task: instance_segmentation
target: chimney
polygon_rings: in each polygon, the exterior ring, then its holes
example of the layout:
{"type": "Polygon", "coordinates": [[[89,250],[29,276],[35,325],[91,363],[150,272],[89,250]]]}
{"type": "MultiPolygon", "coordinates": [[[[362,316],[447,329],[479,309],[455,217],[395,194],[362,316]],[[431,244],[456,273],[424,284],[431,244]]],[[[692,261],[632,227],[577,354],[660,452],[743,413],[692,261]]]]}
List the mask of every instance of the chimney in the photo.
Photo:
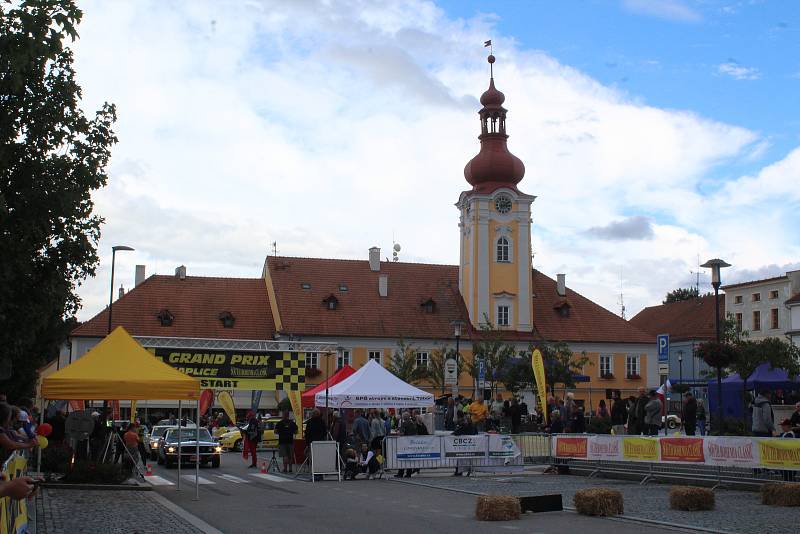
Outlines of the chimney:
{"type": "Polygon", "coordinates": [[[565,274],[557,274],[557,294],[562,297],[565,297],[566,295],[565,274]]]}
{"type": "Polygon", "coordinates": [[[379,277],[379,297],[388,297],[388,274],[380,274],[379,277]]]}
{"type": "Polygon", "coordinates": [[[186,266],[182,265],[179,266],[175,268],[175,276],[181,280],[185,280],[186,276],[186,266]]]}
{"type": "Polygon", "coordinates": [[[145,265],[136,265],[135,270],[135,283],[134,287],[136,287],[142,283],[145,279],[145,265]]]}
{"type": "Polygon", "coordinates": [[[123,286],[121,284],[119,290],[118,294],[118,298],[122,298],[124,296],[125,292],[125,290],[123,286]]]}
{"type": "Polygon", "coordinates": [[[369,250],[369,262],[370,270],[377,273],[380,269],[380,247],[371,247],[369,250]]]}

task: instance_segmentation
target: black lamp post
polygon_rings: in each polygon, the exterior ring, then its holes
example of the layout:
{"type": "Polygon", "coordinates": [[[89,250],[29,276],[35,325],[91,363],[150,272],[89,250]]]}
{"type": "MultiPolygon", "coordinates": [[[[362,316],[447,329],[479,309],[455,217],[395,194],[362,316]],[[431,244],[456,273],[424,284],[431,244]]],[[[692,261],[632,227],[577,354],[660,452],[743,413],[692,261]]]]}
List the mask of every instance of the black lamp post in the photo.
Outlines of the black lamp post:
{"type": "Polygon", "coordinates": [[[456,340],[456,352],[455,356],[456,368],[456,382],[453,388],[453,397],[457,397],[459,393],[459,382],[460,376],[459,369],[460,347],[460,338],[462,334],[462,328],[464,325],[464,321],[458,319],[451,322],[451,324],[454,328],[454,336],[456,340]]]}
{"type": "MultiPolygon", "coordinates": [[[[679,366],[679,384],[681,384],[681,390],[683,389],[682,380],[682,370],[683,350],[677,350],[679,366]]],[[[681,423],[683,424],[684,419],[683,396],[682,392],[680,397],[681,403],[681,423]]]]}
{"type": "MultiPolygon", "coordinates": [[[[716,258],[708,261],[701,266],[712,269],[712,285],[714,289],[715,297],[715,319],[716,341],[718,345],[721,341],[719,306],[719,289],[721,285],[720,269],[726,267],[730,267],[730,264],[720,259],[716,258]]],[[[721,384],[722,376],[722,366],[717,366],[717,378],[718,382],[717,387],[718,399],[717,412],[719,429],[722,429],[723,412],[722,407],[722,388],[721,384]]]]}
{"type": "Polygon", "coordinates": [[[117,251],[133,251],[134,249],[128,246],[120,245],[112,247],[112,259],[111,282],[111,286],[109,306],[107,335],[111,333],[112,323],[112,309],[113,305],[114,285],[115,255],[117,251]]]}

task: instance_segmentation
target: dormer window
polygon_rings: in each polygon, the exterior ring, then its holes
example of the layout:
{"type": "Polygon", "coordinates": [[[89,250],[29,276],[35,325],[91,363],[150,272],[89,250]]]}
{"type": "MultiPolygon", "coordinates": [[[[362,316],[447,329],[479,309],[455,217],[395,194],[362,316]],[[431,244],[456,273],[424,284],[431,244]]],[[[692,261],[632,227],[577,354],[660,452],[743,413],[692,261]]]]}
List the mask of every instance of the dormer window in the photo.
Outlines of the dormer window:
{"type": "Polygon", "coordinates": [[[569,317],[570,313],[571,305],[566,299],[562,299],[556,303],[553,307],[559,314],[562,317],[569,317]]]}
{"type": "Polygon", "coordinates": [[[174,318],[173,314],[167,309],[162,309],[157,315],[157,319],[158,319],[162,327],[167,327],[172,325],[174,318]]]}
{"type": "Polygon", "coordinates": [[[301,289],[305,291],[310,291],[311,289],[311,284],[306,282],[302,282],[304,283],[301,283],[301,289]]]}
{"type": "Polygon", "coordinates": [[[218,318],[222,323],[224,328],[233,328],[235,322],[235,318],[231,312],[227,311],[224,311],[219,314],[218,318]]]}
{"type": "Polygon", "coordinates": [[[322,301],[324,305],[328,310],[332,311],[337,309],[338,305],[338,300],[335,295],[331,294],[322,301]]]}
{"type": "Polygon", "coordinates": [[[431,298],[429,298],[429,299],[422,303],[421,306],[423,310],[424,313],[431,314],[435,313],[436,309],[436,302],[431,298]]]}

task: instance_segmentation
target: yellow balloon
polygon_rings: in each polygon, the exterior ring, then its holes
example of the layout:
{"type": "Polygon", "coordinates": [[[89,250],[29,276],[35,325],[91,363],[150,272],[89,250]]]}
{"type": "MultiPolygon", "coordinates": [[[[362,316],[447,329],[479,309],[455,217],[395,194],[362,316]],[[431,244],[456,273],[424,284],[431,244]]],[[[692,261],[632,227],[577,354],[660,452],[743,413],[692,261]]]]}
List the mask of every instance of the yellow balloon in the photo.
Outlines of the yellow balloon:
{"type": "Polygon", "coordinates": [[[44,449],[47,448],[48,444],[49,444],[48,439],[44,436],[38,435],[40,436],[37,436],[38,445],[40,449],[44,449]]]}

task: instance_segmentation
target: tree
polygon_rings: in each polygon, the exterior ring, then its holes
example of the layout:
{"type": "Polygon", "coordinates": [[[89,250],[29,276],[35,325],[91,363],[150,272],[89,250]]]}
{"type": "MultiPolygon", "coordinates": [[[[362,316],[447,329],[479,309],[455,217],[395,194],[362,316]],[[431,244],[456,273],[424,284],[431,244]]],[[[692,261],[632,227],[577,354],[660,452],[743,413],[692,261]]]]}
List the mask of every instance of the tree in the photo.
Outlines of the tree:
{"type": "Polygon", "coordinates": [[[508,367],[502,375],[502,380],[503,384],[508,391],[515,393],[521,390],[529,388],[534,389],[533,387],[535,380],[531,364],[530,354],[526,354],[516,359],[509,363],[508,367]]]}
{"type": "Polygon", "coordinates": [[[542,354],[545,370],[545,379],[552,392],[555,392],[555,384],[562,384],[565,389],[577,387],[573,376],[583,373],[583,369],[587,364],[592,365],[589,358],[584,351],[579,355],[575,355],[566,342],[560,341],[561,342],[542,343],[537,347],[530,347],[531,352],[536,348],[540,350],[542,354]]]}
{"type": "Polygon", "coordinates": [[[426,377],[434,387],[441,389],[442,394],[446,393],[444,380],[445,376],[445,364],[447,360],[451,358],[457,361],[457,375],[459,378],[464,369],[464,357],[456,358],[456,354],[455,350],[445,346],[432,350],[430,357],[428,371],[426,377]]]}
{"type": "Polygon", "coordinates": [[[0,9],[0,103],[0,265],[0,358],[10,362],[12,374],[0,383],[0,389],[12,398],[32,394],[37,369],[44,361],[43,353],[53,351],[66,337],[62,331],[65,318],[73,316],[81,304],[75,289],[86,277],[94,274],[98,261],[96,250],[102,218],[94,214],[91,193],[107,183],[106,169],[111,147],[117,141],[111,128],[116,118],[114,106],[106,103],[90,120],[79,107],[81,90],[75,79],[72,53],[64,42],[77,40],[76,28],[83,15],[72,0],[33,1],[23,0],[0,9]]]}
{"type": "Polygon", "coordinates": [[[484,315],[484,324],[480,325],[481,334],[478,340],[473,341],[473,361],[468,363],[467,369],[474,379],[478,380],[478,367],[477,360],[481,358],[484,362],[485,379],[489,382],[490,391],[495,395],[498,382],[502,381],[502,375],[510,359],[517,355],[515,346],[506,342],[503,331],[495,329],[488,317],[484,315]]]}
{"type": "Polygon", "coordinates": [[[397,340],[397,347],[392,355],[386,368],[397,377],[408,383],[415,383],[428,377],[429,371],[427,367],[422,367],[417,365],[417,349],[413,346],[402,339],[397,340]]]}
{"type": "Polygon", "coordinates": [[[698,297],[699,295],[698,289],[694,287],[690,288],[678,288],[666,294],[665,299],[662,303],[663,304],[688,300],[690,300],[698,297]]]}

